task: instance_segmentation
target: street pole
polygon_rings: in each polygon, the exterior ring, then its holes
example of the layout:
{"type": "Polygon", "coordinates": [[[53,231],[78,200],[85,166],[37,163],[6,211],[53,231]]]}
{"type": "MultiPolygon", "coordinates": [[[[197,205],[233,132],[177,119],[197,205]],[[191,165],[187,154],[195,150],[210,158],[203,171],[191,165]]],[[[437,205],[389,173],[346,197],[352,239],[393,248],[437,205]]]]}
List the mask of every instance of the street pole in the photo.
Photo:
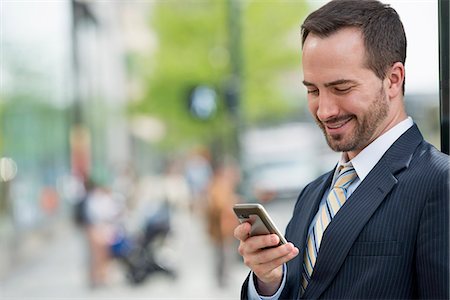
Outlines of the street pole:
{"type": "Polygon", "coordinates": [[[72,42],[72,66],[73,88],[73,110],[71,111],[70,132],[70,156],[72,173],[81,181],[86,182],[90,174],[91,161],[90,158],[90,138],[89,131],[84,121],[82,102],[82,97],[80,79],[82,75],[82,54],[80,40],[80,31],[83,25],[89,23],[96,26],[97,21],[94,15],[91,11],[88,4],[83,1],[71,0],[72,18],[71,36],[72,42]]]}
{"type": "Polygon", "coordinates": [[[243,65],[242,60],[242,36],[241,38],[242,30],[241,7],[240,0],[227,0],[228,16],[229,48],[231,68],[231,75],[226,84],[225,93],[225,98],[233,123],[233,154],[236,159],[240,160],[240,146],[239,133],[243,128],[241,109],[242,79],[243,81],[242,71],[243,65]]]}
{"type": "Polygon", "coordinates": [[[439,38],[439,63],[440,85],[439,84],[440,92],[440,117],[441,139],[441,151],[449,155],[449,109],[450,97],[449,93],[450,77],[449,75],[450,71],[450,58],[449,60],[450,42],[449,38],[450,32],[449,18],[450,12],[450,8],[449,4],[450,0],[438,0],[439,38]]]}

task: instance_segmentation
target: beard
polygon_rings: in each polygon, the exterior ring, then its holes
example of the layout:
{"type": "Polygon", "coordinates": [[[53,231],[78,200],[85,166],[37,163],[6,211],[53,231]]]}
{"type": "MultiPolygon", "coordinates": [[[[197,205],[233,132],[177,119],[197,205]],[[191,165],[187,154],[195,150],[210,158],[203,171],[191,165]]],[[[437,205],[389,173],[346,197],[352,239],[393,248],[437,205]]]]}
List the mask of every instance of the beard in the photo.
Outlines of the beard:
{"type": "Polygon", "coordinates": [[[350,121],[356,121],[356,127],[354,131],[344,134],[334,134],[332,135],[327,133],[325,126],[316,116],[316,122],[323,132],[329,147],[336,152],[345,152],[359,150],[363,149],[373,141],[375,133],[387,116],[389,111],[388,101],[384,92],[384,88],[382,87],[377,97],[372,102],[365,115],[358,117],[355,115],[345,115],[337,117],[328,121],[337,122],[350,119],[350,121]]]}

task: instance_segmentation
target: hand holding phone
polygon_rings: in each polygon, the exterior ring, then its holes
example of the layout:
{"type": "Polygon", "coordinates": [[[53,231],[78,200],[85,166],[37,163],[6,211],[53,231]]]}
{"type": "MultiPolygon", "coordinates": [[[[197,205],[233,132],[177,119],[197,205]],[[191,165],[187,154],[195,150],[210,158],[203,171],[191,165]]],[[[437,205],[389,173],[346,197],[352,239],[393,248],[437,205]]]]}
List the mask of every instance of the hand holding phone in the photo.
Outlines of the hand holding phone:
{"type": "Polygon", "coordinates": [[[261,295],[273,295],[281,284],[283,276],[283,270],[282,265],[286,263],[298,255],[299,251],[292,243],[288,243],[276,226],[262,205],[256,203],[252,204],[238,204],[233,207],[234,211],[241,223],[247,222],[251,224],[250,232],[247,226],[238,226],[235,230],[235,237],[240,240],[239,253],[244,259],[245,264],[253,271],[257,279],[258,291],[261,295]],[[274,245],[275,241],[269,242],[270,239],[263,238],[254,242],[247,239],[247,235],[262,235],[274,233],[279,237],[279,245],[274,245]],[[273,248],[270,250],[264,250],[269,248],[273,248]]]}
{"type": "Polygon", "coordinates": [[[265,209],[261,204],[255,203],[247,203],[245,204],[235,204],[233,209],[240,222],[240,223],[247,222],[251,224],[250,236],[269,234],[275,234],[279,237],[280,243],[278,245],[287,244],[286,240],[274,223],[265,209]]]}

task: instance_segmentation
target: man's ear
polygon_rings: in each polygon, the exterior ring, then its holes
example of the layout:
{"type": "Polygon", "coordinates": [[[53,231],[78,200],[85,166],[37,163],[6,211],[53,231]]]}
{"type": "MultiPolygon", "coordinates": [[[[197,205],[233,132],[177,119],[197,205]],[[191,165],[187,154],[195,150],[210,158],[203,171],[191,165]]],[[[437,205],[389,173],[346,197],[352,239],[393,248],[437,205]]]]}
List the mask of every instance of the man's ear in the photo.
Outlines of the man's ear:
{"type": "Polygon", "coordinates": [[[390,99],[396,98],[399,95],[403,94],[403,84],[405,77],[405,69],[403,63],[399,62],[395,62],[389,69],[386,75],[387,83],[387,92],[389,96],[390,99]]]}

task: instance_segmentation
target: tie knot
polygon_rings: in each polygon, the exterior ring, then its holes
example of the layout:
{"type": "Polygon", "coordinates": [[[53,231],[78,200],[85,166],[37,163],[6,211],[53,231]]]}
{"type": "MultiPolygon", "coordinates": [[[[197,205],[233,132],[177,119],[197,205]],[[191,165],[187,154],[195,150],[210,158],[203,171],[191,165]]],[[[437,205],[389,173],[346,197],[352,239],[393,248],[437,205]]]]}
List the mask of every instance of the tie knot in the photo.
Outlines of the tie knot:
{"type": "Polygon", "coordinates": [[[347,188],[354,181],[357,176],[356,172],[351,163],[347,165],[341,167],[338,177],[334,185],[334,187],[347,188]]]}

